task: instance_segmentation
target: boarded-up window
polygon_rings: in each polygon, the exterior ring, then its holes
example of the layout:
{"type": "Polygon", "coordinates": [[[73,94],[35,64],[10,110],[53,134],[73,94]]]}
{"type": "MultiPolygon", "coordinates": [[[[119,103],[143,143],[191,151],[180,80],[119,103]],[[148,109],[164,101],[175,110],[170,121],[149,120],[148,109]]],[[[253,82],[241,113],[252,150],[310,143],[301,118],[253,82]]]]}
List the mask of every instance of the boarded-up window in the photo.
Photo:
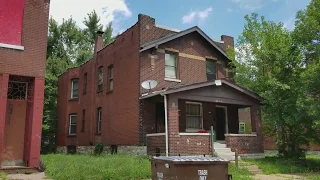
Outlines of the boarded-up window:
{"type": "Polygon", "coordinates": [[[21,45],[22,33],[23,20],[23,16],[25,0],[0,0],[0,43],[6,44],[17,45],[21,45]]]}
{"type": "Polygon", "coordinates": [[[190,102],[186,102],[186,128],[189,129],[202,129],[202,104],[200,103],[190,102]]]}
{"type": "Polygon", "coordinates": [[[82,123],[81,132],[84,132],[85,130],[85,124],[86,112],[84,108],[82,111],[82,123]]]}

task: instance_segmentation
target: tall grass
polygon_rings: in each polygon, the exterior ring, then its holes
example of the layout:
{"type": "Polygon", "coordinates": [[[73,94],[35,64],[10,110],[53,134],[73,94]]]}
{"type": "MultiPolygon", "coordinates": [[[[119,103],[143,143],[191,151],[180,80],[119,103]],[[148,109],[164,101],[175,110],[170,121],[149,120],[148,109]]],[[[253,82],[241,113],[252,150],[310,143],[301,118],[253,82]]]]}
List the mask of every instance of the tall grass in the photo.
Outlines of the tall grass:
{"type": "Polygon", "coordinates": [[[46,175],[53,179],[60,180],[130,180],[147,179],[151,177],[151,166],[149,160],[145,157],[135,157],[128,155],[104,155],[100,156],[80,155],[72,155],[52,154],[47,155],[43,155],[41,159],[45,162],[46,168],[46,175]]]}

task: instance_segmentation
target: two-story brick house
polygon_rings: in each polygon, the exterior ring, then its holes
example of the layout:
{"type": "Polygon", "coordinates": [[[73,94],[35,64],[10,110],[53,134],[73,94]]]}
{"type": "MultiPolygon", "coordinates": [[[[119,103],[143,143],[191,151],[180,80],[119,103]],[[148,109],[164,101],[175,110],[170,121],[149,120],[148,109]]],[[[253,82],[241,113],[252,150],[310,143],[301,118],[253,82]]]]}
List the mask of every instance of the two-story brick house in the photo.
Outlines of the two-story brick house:
{"type": "Polygon", "coordinates": [[[46,60],[49,7],[50,0],[0,0],[0,156],[1,168],[24,166],[33,168],[38,166],[40,161],[40,152],[42,125],[42,118],[44,95],[44,84],[46,60]]]}
{"type": "Polygon", "coordinates": [[[93,59],[79,67],[70,69],[59,77],[57,146],[90,146],[100,142],[106,145],[129,146],[147,146],[148,154],[165,153],[169,155],[183,155],[210,154],[211,145],[210,134],[206,132],[213,126],[217,140],[224,141],[233,151],[236,147],[241,154],[263,153],[263,141],[261,129],[260,97],[252,92],[229,81],[232,77],[230,64],[226,54],[227,47],[234,46],[233,38],[225,35],[221,36],[221,41],[212,40],[199,27],[193,27],[182,31],[178,31],[155,24],[155,20],[148,16],[140,14],[137,23],[116,38],[115,42],[103,48],[101,32],[97,39],[93,59]],[[238,109],[249,107],[251,111],[252,134],[239,134],[239,124],[238,109]],[[147,80],[155,80],[159,84],[151,91],[141,88],[141,83],[147,80]]]}

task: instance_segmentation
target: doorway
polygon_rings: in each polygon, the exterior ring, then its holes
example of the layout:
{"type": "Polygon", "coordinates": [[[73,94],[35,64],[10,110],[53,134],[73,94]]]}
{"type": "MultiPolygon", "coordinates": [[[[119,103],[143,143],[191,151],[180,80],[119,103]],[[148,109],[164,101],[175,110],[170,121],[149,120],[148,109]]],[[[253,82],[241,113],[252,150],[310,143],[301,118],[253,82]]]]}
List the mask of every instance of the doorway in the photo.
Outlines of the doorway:
{"type": "Polygon", "coordinates": [[[164,103],[162,102],[157,102],[156,105],[156,130],[157,132],[155,133],[161,133],[165,132],[165,120],[164,103]]]}
{"type": "Polygon", "coordinates": [[[228,132],[227,121],[227,107],[225,106],[216,106],[216,139],[219,140],[225,140],[225,134],[229,133],[228,132]]]}

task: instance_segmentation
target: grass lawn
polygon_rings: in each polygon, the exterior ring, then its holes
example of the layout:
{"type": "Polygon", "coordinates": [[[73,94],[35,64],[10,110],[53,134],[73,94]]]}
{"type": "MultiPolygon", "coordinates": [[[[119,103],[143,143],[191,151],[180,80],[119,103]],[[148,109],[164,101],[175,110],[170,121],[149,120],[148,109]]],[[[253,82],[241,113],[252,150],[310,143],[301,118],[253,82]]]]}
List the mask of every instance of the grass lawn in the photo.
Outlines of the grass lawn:
{"type": "Polygon", "coordinates": [[[0,172],[0,180],[7,180],[7,177],[5,173],[4,172],[0,172]]]}
{"type": "MultiPolygon", "coordinates": [[[[42,159],[45,163],[46,167],[45,171],[47,176],[56,180],[130,180],[151,179],[151,165],[149,159],[146,157],[136,157],[128,155],[105,155],[101,156],[79,155],[51,154],[49,155],[42,155],[42,159]]],[[[253,180],[250,176],[250,172],[246,169],[237,169],[231,162],[229,165],[229,174],[232,174],[234,180],[253,180]]]]}
{"type": "Polygon", "coordinates": [[[263,159],[245,160],[246,161],[257,165],[261,169],[263,170],[264,174],[302,174],[311,179],[318,180],[320,180],[320,156],[307,156],[307,160],[292,161],[294,160],[286,160],[273,156],[267,156],[267,157],[263,159]]]}

